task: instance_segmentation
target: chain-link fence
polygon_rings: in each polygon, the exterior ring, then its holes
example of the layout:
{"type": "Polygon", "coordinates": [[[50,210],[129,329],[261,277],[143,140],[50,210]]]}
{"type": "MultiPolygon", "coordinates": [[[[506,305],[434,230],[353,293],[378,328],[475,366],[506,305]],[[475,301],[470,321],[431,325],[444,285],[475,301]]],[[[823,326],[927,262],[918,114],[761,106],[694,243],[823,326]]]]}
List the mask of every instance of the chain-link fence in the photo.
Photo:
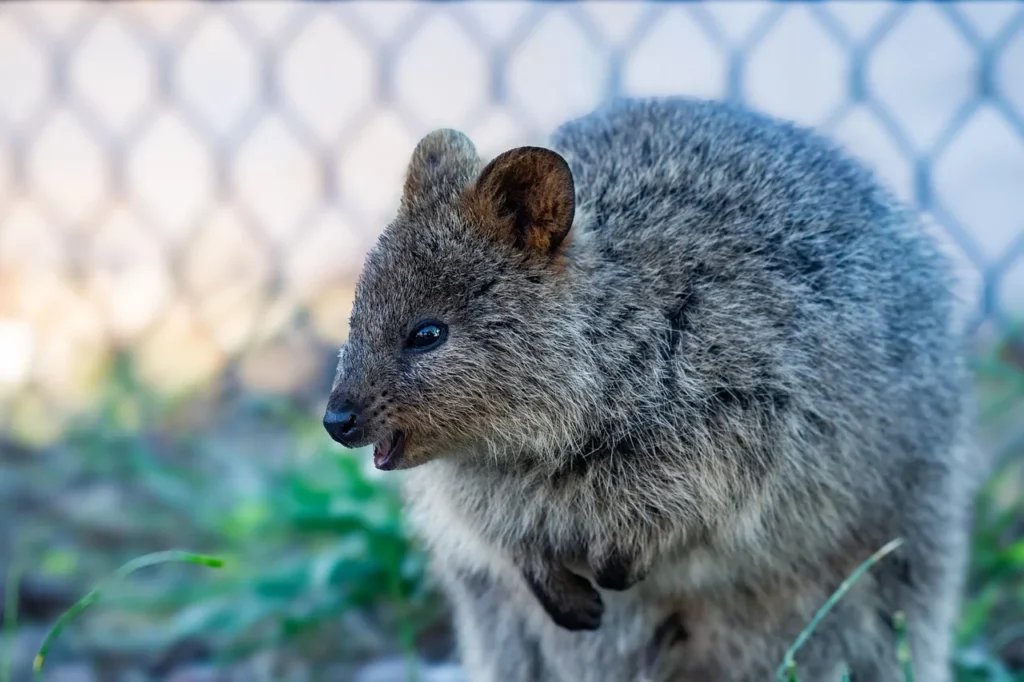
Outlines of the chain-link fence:
{"type": "Polygon", "coordinates": [[[114,347],[135,349],[144,376],[156,386],[174,388],[213,376],[231,360],[247,386],[284,391],[311,382],[323,365],[310,362],[344,337],[353,281],[365,252],[391,214],[409,153],[420,135],[439,125],[461,128],[489,155],[516,143],[541,142],[551,127],[613,95],[684,94],[741,99],[763,110],[821,128],[873,165],[898,194],[931,216],[961,264],[972,330],[1003,329],[1024,311],[1024,7],[1019,3],[647,3],[643,2],[279,3],[264,1],[208,4],[162,0],[130,3],[6,2],[0,8],[0,391],[17,396],[15,415],[88,400],[95,372],[114,347]]]}

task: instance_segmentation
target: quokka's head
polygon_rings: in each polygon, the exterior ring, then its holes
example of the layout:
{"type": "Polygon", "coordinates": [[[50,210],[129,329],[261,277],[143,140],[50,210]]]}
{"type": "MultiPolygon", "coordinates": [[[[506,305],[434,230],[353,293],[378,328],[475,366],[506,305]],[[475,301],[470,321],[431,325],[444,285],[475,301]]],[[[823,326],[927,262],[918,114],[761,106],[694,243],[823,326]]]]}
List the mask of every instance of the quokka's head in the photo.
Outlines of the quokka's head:
{"type": "Polygon", "coordinates": [[[356,288],[348,338],[343,348],[323,423],[331,438],[348,447],[375,446],[374,463],[380,470],[407,469],[441,456],[500,455],[550,446],[554,440],[571,438],[583,402],[594,390],[580,355],[588,353],[573,301],[570,234],[575,208],[573,176],[565,160],[553,151],[535,147],[513,148],[484,165],[468,137],[451,130],[437,130],[421,140],[412,155],[398,212],[367,257],[356,288]]]}

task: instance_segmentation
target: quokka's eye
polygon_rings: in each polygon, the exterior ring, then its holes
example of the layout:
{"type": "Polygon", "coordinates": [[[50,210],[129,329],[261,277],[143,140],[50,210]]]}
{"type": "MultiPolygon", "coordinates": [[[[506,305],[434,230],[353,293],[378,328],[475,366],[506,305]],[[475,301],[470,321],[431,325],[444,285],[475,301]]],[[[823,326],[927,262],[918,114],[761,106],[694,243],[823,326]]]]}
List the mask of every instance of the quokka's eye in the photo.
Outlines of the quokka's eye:
{"type": "Polygon", "coordinates": [[[443,344],[447,337],[447,327],[443,323],[430,321],[422,323],[415,328],[407,339],[405,345],[407,349],[420,352],[431,350],[443,344]]]}

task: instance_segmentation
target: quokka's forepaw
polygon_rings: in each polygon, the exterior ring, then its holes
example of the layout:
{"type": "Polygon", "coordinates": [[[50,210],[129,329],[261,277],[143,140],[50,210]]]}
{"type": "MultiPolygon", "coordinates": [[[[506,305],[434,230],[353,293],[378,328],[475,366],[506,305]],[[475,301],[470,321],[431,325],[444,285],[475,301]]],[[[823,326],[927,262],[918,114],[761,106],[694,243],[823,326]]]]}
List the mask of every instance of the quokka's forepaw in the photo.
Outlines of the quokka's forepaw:
{"type": "Polygon", "coordinates": [[[556,624],[570,631],[595,631],[600,625],[604,609],[603,601],[599,593],[588,580],[561,567],[560,569],[542,576],[525,574],[528,585],[542,606],[556,624]]]}
{"type": "Polygon", "coordinates": [[[624,591],[635,585],[643,579],[646,573],[638,568],[633,560],[625,554],[620,552],[613,552],[594,562],[593,569],[596,584],[601,588],[616,591],[624,591]]]}

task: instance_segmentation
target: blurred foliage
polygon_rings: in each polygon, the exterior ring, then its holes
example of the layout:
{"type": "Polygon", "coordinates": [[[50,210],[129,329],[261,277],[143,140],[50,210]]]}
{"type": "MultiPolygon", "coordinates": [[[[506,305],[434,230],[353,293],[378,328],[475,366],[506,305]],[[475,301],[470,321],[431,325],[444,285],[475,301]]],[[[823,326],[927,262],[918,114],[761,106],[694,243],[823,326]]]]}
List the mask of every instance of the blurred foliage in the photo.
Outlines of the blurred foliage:
{"type": "MultiPolygon", "coordinates": [[[[83,617],[91,625],[70,627],[83,641],[113,649],[170,650],[180,642],[202,639],[218,661],[229,662],[267,650],[290,651],[299,659],[360,659],[386,653],[423,651],[430,634],[445,630],[446,616],[442,602],[426,580],[424,556],[406,528],[394,479],[374,473],[366,452],[341,449],[322,433],[320,401],[232,394],[222,387],[169,400],[145,391],[136,380],[130,357],[114,361],[95,411],[72,420],[60,444],[23,465],[26,470],[42,471],[44,496],[106,489],[114,501],[71,505],[71,513],[53,516],[39,528],[24,523],[27,564],[90,586],[124,561],[149,552],[178,546],[223,557],[226,567],[216,572],[194,571],[186,567],[133,578],[105,596],[102,606],[83,617]]],[[[1001,457],[977,502],[973,555],[956,656],[959,682],[1024,682],[1024,438],[1024,363],[1020,363],[1020,337],[1014,337],[976,363],[982,432],[1001,457]]]]}
{"type": "MultiPolygon", "coordinates": [[[[34,566],[48,573],[72,574],[89,587],[117,564],[142,553],[178,546],[214,554],[226,562],[215,574],[187,570],[161,571],[159,577],[136,577],[105,594],[103,604],[83,617],[91,627],[70,626],[95,645],[126,649],[167,650],[180,641],[202,638],[219,661],[227,662],[269,649],[293,649],[298,657],[362,658],[395,649],[412,654],[421,632],[436,624],[443,611],[437,596],[426,584],[424,554],[409,540],[394,479],[372,475],[367,452],[342,449],[323,434],[320,414],[288,399],[247,396],[227,401],[215,394],[165,399],[140,389],[129,357],[115,361],[95,412],[70,421],[58,450],[62,469],[50,472],[71,487],[115,483],[118,501],[100,506],[100,513],[123,516],[102,533],[91,527],[68,543],[54,541],[44,528],[26,545],[34,566]]],[[[88,523],[89,512],[81,510],[75,522],[88,523]]]]}
{"type": "Polygon", "coordinates": [[[956,659],[960,682],[1024,682],[1024,485],[1024,358],[1024,333],[1010,333],[994,350],[977,361],[974,368],[978,386],[979,431],[991,440],[995,459],[990,477],[976,498],[972,557],[957,644],[956,659]]]}

